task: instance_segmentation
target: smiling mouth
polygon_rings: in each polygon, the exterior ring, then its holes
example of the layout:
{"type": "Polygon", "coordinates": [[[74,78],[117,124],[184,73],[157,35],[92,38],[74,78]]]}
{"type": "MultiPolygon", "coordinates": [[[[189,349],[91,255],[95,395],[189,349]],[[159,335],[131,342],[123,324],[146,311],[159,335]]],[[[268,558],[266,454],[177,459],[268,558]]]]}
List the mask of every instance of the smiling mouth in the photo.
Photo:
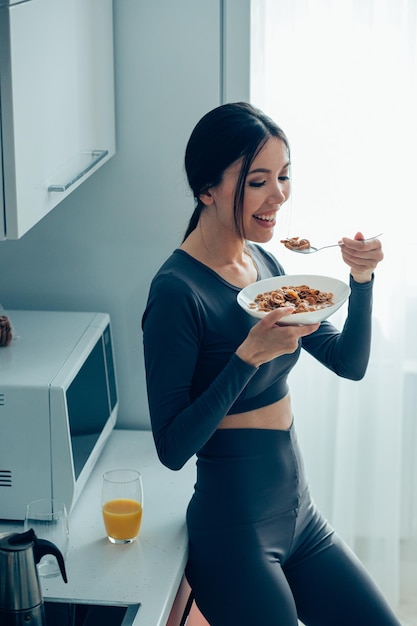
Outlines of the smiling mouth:
{"type": "Polygon", "coordinates": [[[275,212],[274,214],[266,215],[254,215],[253,217],[259,221],[268,222],[270,223],[275,221],[276,217],[275,212]]]}

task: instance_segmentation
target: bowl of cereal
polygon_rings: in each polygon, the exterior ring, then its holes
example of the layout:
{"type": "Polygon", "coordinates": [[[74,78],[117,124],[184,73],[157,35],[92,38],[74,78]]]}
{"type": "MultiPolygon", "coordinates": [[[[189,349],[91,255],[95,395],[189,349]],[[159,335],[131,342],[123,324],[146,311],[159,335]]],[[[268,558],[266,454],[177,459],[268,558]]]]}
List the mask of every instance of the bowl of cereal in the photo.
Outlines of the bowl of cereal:
{"type": "Polygon", "coordinates": [[[340,280],[331,277],[316,275],[306,275],[284,275],[269,278],[252,283],[238,293],[237,302],[247,313],[256,318],[262,318],[276,308],[289,307],[293,309],[291,313],[280,319],[279,323],[288,325],[303,324],[314,324],[325,320],[337,311],[349,297],[350,289],[349,285],[340,280]]]}

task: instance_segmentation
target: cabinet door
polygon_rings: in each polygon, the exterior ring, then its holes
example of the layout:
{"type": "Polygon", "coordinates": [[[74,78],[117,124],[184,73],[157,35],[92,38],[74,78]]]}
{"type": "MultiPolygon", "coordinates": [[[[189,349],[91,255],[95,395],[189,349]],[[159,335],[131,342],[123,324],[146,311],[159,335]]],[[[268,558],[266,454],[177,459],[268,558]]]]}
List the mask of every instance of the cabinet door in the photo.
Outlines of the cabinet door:
{"type": "Polygon", "coordinates": [[[92,173],[115,153],[114,120],[113,39],[112,0],[30,0],[20,4],[0,9],[1,106],[3,138],[5,224],[6,238],[18,239],[42,218],[92,173]]]}

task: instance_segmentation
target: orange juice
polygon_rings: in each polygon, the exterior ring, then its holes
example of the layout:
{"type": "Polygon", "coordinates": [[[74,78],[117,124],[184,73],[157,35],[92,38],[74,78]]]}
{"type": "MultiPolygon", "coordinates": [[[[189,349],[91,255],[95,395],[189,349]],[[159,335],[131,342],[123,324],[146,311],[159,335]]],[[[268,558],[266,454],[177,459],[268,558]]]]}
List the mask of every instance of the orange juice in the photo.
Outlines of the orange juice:
{"type": "Polygon", "coordinates": [[[106,502],[103,506],[102,510],[104,523],[108,536],[116,540],[131,540],[138,536],[142,518],[142,505],[136,500],[124,498],[125,499],[116,499],[106,502]]]}

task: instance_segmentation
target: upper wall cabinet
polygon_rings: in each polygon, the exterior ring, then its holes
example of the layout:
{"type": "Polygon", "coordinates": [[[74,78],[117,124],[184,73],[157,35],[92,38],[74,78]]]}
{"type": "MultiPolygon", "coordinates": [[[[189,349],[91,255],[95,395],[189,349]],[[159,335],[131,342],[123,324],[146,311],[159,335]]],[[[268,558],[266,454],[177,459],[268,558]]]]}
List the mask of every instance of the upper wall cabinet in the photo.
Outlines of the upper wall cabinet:
{"type": "Polygon", "coordinates": [[[0,239],[18,239],[110,158],[115,153],[113,34],[113,9],[111,0],[0,0],[0,111],[1,117],[0,140],[0,239]]]}

